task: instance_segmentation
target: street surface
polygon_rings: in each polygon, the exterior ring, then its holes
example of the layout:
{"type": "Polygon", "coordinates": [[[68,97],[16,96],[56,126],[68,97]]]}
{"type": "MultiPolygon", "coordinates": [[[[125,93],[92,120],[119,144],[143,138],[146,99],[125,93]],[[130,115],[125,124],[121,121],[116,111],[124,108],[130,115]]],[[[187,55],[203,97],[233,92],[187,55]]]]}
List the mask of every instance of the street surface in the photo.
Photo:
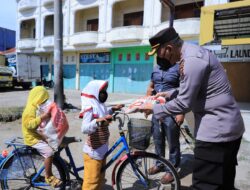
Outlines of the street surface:
{"type": "MultiPolygon", "coordinates": [[[[238,157],[238,161],[239,165],[237,168],[236,183],[236,187],[241,190],[246,190],[250,189],[250,143],[243,140],[240,149],[238,157]]],[[[181,139],[182,163],[180,169],[181,182],[183,190],[188,189],[186,188],[191,185],[192,174],[191,176],[192,168],[192,160],[193,156],[192,151],[184,141],[185,140],[181,139]]],[[[13,91],[0,91],[0,107],[10,107],[25,106],[28,96],[28,92],[21,89],[16,89],[13,91]]],[[[3,150],[5,147],[4,142],[5,140],[14,136],[22,136],[21,129],[21,119],[11,122],[0,122],[0,150],[3,150]]],[[[71,110],[66,113],[70,126],[67,136],[74,136],[82,138],[84,140],[85,137],[81,134],[80,128],[82,120],[78,119],[79,110],[71,110]]],[[[108,100],[107,104],[111,104],[122,103],[129,104],[142,95],[124,94],[110,94],[108,100]]],[[[65,90],[66,102],[69,103],[78,108],[80,108],[81,104],[80,97],[80,90],[65,90]]],[[[72,152],[75,160],[78,166],[83,165],[82,152],[82,143],[75,143],[70,146],[72,152]]],[[[110,146],[118,139],[119,135],[116,123],[112,123],[110,127],[110,146]]],[[[112,188],[111,176],[112,170],[111,166],[106,173],[106,183],[104,189],[107,190],[111,190],[112,188]]],[[[189,125],[192,130],[193,120],[192,114],[187,114],[185,124],[189,125]]],[[[139,114],[132,114],[131,117],[144,118],[143,114],[137,113],[139,114]]],[[[53,100],[53,92],[54,91],[50,90],[50,94],[53,100]]],[[[153,146],[150,146],[149,151],[153,151],[153,146]]]]}

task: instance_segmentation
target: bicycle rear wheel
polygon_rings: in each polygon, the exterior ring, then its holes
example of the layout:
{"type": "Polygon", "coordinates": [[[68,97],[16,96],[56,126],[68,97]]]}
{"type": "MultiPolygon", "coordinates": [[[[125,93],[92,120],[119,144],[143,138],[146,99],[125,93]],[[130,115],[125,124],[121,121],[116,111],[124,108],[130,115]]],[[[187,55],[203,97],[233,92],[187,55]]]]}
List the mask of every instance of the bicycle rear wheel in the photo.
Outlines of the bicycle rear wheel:
{"type": "Polygon", "coordinates": [[[136,175],[133,170],[131,165],[129,159],[127,159],[123,162],[118,171],[116,178],[116,185],[118,190],[122,190],[127,189],[132,190],[136,190],[140,189],[141,190],[145,189],[152,190],[156,189],[159,190],[179,190],[180,188],[180,180],[176,171],[172,164],[166,160],[160,157],[155,154],[145,152],[141,152],[141,154],[139,155],[132,155],[133,162],[135,163],[136,167],[146,179],[147,185],[146,187],[136,175]],[[161,165],[163,169],[162,172],[156,173],[158,174],[150,175],[148,173],[148,169],[154,166],[155,166],[156,162],[161,165]],[[162,176],[165,175],[166,171],[172,174],[173,178],[174,178],[172,182],[168,184],[162,184],[161,181],[162,176]]]}
{"type": "MultiPolygon", "coordinates": [[[[1,186],[3,190],[7,190],[34,189],[51,189],[51,187],[46,184],[45,181],[45,173],[44,169],[43,172],[36,178],[35,182],[36,184],[40,183],[39,187],[34,187],[34,186],[31,180],[44,165],[44,158],[38,153],[34,150],[29,150],[32,152],[29,152],[25,151],[17,154],[17,153],[10,157],[6,163],[2,166],[1,171],[1,186]]],[[[59,163],[55,160],[54,160],[52,165],[52,169],[53,175],[60,179],[65,183],[66,179],[66,176],[62,168],[59,163]]]]}

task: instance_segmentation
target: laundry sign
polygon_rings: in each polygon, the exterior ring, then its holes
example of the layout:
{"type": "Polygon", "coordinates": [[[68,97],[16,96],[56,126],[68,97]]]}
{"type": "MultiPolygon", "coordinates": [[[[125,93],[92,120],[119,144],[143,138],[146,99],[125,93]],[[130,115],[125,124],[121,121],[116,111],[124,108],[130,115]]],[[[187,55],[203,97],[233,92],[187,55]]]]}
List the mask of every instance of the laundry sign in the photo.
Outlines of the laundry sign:
{"type": "Polygon", "coordinates": [[[211,50],[221,62],[250,62],[250,45],[237,45],[231,46],[209,45],[208,46],[204,46],[204,48],[211,50]]]}

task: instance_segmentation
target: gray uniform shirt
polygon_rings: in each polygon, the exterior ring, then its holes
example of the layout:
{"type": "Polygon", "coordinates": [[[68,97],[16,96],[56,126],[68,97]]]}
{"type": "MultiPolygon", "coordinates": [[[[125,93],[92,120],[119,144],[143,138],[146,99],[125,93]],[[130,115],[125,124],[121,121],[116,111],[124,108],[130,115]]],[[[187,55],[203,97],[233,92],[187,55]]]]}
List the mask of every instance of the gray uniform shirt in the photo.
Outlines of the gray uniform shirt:
{"type": "Polygon", "coordinates": [[[191,44],[184,43],[181,50],[184,61],[184,74],[180,82],[179,94],[176,98],[163,105],[154,105],[153,110],[156,118],[159,119],[170,114],[174,115],[182,113],[186,113],[192,110],[195,118],[195,135],[198,140],[209,142],[226,142],[238,139],[244,133],[244,124],[237,104],[232,94],[231,88],[224,69],[213,54],[199,46],[191,44]]]}

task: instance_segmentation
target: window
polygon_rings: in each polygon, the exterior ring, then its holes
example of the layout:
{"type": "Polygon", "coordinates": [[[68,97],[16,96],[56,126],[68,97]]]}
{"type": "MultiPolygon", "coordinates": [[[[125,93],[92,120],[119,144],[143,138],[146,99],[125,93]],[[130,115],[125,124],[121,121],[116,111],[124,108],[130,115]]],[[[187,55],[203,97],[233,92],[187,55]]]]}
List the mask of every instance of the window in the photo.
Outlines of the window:
{"type": "Polygon", "coordinates": [[[130,61],[131,59],[131,54],[129,52],[127,55],[127,61],[130,61]]]}
{"type": "Polygon", "coordinates": [[[45,21],[44,32],[44,36],[49,36],[54,35],[54,16],[52,15],[48,15],[50,16],[46,16],[45,21]]]}
{"type": "Polygon", "coordinates": [[[124,14],[124,21],[123,25],[125,26],[138,25],[143,25],[143,11],[139,11],[141,12],[136,12],[132,13],[124,14]]]}
{"type": "Polygon", "coordinates": [[[139,61],[140,59],[140,54],[138,53],[136,53],[136,60],[139,61]]]}
{"type": "Polygon", "coordinates": [[[175,13],[174,18],[177,19],[191,18],[196,17],[200,17],[200,12],[202,5],[203,7],[203,2],[194,2],[196,3],[191,3],[187,4],[179,5],[175,7],[175,13]]]}
{"type": "Polygon", "coordinates": [[[145,53],[145,60],[149,60],[149,56],[148,53],[145,53]]]}
{"type": "Polygon", "coordinates": [[[76,57],[72,56],[71,59],[72,62],[74,62],[74,58],[76,57]]]}
{"type": "Polygon", "coordinates": [[[98,19],[93,19],[91,20],[87,20],[87,31],[98,31],[98,19]]]}
{"type": "Polygon", "coordinates": [[[119,54],[118,59],[120,61],[122,61],[122,54],[119,54]]]}

